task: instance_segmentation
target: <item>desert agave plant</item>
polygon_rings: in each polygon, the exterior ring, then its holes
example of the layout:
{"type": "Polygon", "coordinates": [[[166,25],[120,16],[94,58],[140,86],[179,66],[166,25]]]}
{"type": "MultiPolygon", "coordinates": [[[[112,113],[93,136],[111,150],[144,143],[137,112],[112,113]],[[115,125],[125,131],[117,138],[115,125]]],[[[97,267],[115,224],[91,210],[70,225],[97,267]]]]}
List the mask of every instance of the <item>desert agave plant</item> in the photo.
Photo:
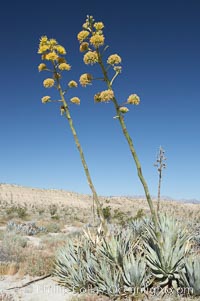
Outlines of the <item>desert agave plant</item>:
{"type": "Polygon", "coordinates": [[[119,296],[123,291],[122,286],[123,288],[122,281],[122,275],[119,269],[111,263],[108,264],[104,257],[104,260],[99,260],[99,266],[97,271],[96,272],[96,288],[99,293],[110,297],[111,298],[115,298],[119,296]]]}
{"type": "Polygon", "coordinates": [[[55,259],[53,275],[58,283],[66,287],[75,292],[79,292],[83,287],[87,287],[88,283],[87,276],[86,261],[85,261],[88,256],[88,253],[91,254],[90,245],[86,240],[79,243],[69,240],[66,246],[59,249],[55,259]]]}
{"type": "Polygon", "coordinates": [[[146,234],[144,240],[144,244],[147,262],[147,263],[151,270],[152,274],[155,278],[155,282],[159,282],[159,285],[163,287],[167,286],[175,288],[180,285],[180,276],[184,270],[184,258],[186,250],[187,245],[190,238],[185,229],[182,229],[178,223],[173,217],[169,217],[166,215],[161,215],[159,218],[159,231],[160,233],[159,238],[156,234],[154,225],[149,225],[146,229],[146,234]]]}
{"type": "Polygon", "coordinates": [[[123,258],[127,255],[133,252],[138,243],[138,241],[134,239],[133,233],[131,230],[127,229],[127,230],[119,232],[117,235],[110,235],[109,237],[105,237],[102,239],[102,243],[99,245],[98,252],[102,255],[109,261],[113,262],[115,264],[119,267],[123,267],[123,258]]]}
{"type": "Polygon", "coordinates": [[[185,273],[182,274],[183,283],[185,288],[190,288],[191,291],[188,292],[192,293],[192,295],[196,296],[200,296],[200,256],[197,256],[195,257],[191,255],[186,259],[185,260],[185,273]]]}
{"type": "Polygon", "coordinates": [[[91,238],[87,231],[79,242],[75,241],[69,240],[66,246],[61,248],[58,252],[56,256],[53,274],[58,283],[66,287],[71,291],[76,292],[80,292],[84,289],[91,288],[98,293],[108,296],[113,299],[130,295],[133,288],[140,287],[144,287],[145,283],[146,269],[145,258],[141,257],[139,252],[136,251],[137,242],[132,234],[133,232],[129,229],[128,229],[115,234],[101,238],[96,244],[96,239],[91,239],[91,238]]]}
{"type": "Polygon", "coordinates": [[[130,228],[133,232],[136,237],[141,236],[143,235],[146,230],[146,228],[149,224],[151,221],[151,219],[147,218],[144,218],[140,219],[132,220],[129,225],[130,228]]]}
{"type": "Polygon", "coordinates": [[[125,291],[135,293],[143,292],[146,286],[146,262],[144,257],[143,257],[139,254],[133,255],[135,254],[131,253],[127,255],[126,255],[123,260],[123,271],[122,275],[125,287],[124,286],[125,291]]]}

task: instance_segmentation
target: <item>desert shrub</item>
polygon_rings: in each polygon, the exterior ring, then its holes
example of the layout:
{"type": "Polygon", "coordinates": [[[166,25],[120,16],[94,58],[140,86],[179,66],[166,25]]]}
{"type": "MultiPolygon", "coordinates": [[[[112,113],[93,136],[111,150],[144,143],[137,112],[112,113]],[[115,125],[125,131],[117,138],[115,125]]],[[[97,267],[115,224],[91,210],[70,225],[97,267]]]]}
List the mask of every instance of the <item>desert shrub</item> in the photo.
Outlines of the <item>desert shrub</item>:
{"type": "Polygon", "coordinates": [[[60,218],[61,217],[57,214],[54,215],[53,216],[52,214],[51,219],[55,220],[59,220],[60,218]]]}
{"type": "Polygon", "coordinates": [[[50,222],[49,224],[48,222],[45,226],[46,231],[49,232],[53,233],[57,233],[61,231],[61,225],[57,223],[50,222]]]}
{"type": "Polygon", "coordinates": [[[16,210],[18,217],[22,219],[26,217],[27,215],[27,207],[23,207],[19,206],[15,208],[17,209],[16,210]]]}
{"type": "Polygon", "coordinates": [[[13,205],[8,207],[5,209],[6,214],[9,216],[13,216],[16,212],[16,206],[13,205]]]}
{"type": "Polygon", "coordinates": [[[106,220],[110,220],[111,216],[111,207],[109,206],[107,206],[103,208],[103,215],[106,220]]]}
{"type": "Polygon", "coordinates": [[[53,252],[60,247],[66,244],[67,239],[68,241],[68,236],[67,238],[66,234],[59,234],[55,236],[52,236],[48,235],[42,238],[41,243],[43,245],[45,245],[45,249],[48,249],[52,251],[50,252],[53,252]]]}
{"type": "Polygon", "coordinates": [[[23,251],[24,249],[27,245],[27,239],[15,233],[5,233],[3,237],[3,238],[0,250],[1,257],[1,261],[3,256],[3,261],[12,261],[19,262],[21,258],[23,255],[23,251]]]}
{"type": "Polygon", "coordinates": [[[13,275],[17,273],[15,272],[17,272],[19,268],[19,264],[15,262],[1,261],[0,262],[0,275],[13,275]]]}
{"type": "Polygon", "coordinates": [[[50,206],[49,204],[49,212],[51,216],[51,217],[55,215],[57,213],[57,209],[58,209],[56,205],[55,204],[51,204],[50,206]]]}
{"type": "Polygon", "coordinates": [[[48,274],[50,274],[52,271],[53,262],[54,256],[52,255],[48,255],[42,252],[43,251],[38,252],[26,252],[26,259],[21,262],[21,274],[22,272],[26,275],[27,274],[31,276],[42,276],[48,274]]]}
{"type": "Polygon", "coordinates": [[[133,220],[139,220],[145,217],[145,214],[143,209],[139,209],[136,214],[133,218],[133,220]]]}
{"type": "Polygon", "coordinates": [[[13,231],[17,233],[20,233],[26,235],[31,235],[29,236],[35,235],[41,232],[43,233],[47,231],[45,227],[41,226],[42,227],[37,227],[35,223],[36,222],[29,222],[20,224],[16,223],[13,221],[9,221],[7,224],[7,231],[13,231]]]}
{"type": "Polygon", "coordinates": [[[116,222],[120,225],[124,226],[125,225],[129,222],[129,220],[126,213],[125,213],[118,208],[114,210],[113,219],[116,222]]]}

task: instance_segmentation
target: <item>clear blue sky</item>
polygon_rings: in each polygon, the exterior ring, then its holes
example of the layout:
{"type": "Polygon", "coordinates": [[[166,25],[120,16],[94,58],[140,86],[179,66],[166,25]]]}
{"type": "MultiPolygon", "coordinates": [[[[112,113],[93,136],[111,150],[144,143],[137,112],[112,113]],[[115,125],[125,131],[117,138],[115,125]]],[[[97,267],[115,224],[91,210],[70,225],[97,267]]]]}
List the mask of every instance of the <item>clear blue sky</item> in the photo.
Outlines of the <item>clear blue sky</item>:
{"type": "MultiPolygon", "coordinates": [[[[126,116],[127,127],[132,137],[142,165],[144,175],[148,183],[152,196],[157,193],[157,172],[153,164],[160,144],[166,150],[167,164],[163,179],[162,194],[177,198],[200,198],[200,73],[200,0],[151,1],[147,0],[133,1],[69,1],[59,1],[5,1],[1,4],[0,19],[1,58],[0,123],[0,182],[45,188],[56,188],[85,193],[90,193],[76,148],[66,120],[60,116],[58,107],[54,104],[42,105],[40,100],[42,96],[56,93],[51,89],[47,91],[42,85],[43,80],[49,73],[38,73],[37,66],[41,61],[37,51],[39,38],[43,35],[54,38],[68,50],[67,58],[73,69],[67,74],[66,81],[73,79],[77,80],[82,73],[92,72],[95,68],[85,66],[82,60],[76,35],[80,31],[87,14],[93,15],[96,21],[104,21],[106,42],[109,46],[108,54],[117,53],[123,58],[123,71],[114,86],[117,98],[124,101],[130,93],[137,93],[141,98],[141,105],[132,108],[126,116]]],[[[138,180],[135,166],[117,120],[112,118],[115,114],[112,104],[93,104],[93,94],[100,91],[94,83],[92,87],[78,88],[75,92],[81,99],[81,106],[70,106],[75,125],[98,193],[102,195],[143,195],[143,188],[138,180]]]]}

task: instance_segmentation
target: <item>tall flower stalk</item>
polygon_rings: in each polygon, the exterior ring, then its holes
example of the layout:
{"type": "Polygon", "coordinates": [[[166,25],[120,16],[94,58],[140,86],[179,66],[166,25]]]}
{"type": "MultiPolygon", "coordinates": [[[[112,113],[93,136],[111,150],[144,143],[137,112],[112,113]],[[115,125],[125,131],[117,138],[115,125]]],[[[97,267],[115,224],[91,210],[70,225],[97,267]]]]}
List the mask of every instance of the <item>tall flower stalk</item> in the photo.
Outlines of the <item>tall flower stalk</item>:
{"type": "MultiPolygon", "coordinates": [[[[76,146],[78,150],[88,183],[92,193],[93,197],[93,201],[96,205],[98,214],[99,214],[104,229],[106,229],[106,222],[104,218],[102,207],[97,194],[96,190],[92,181],[90,173],[84,155],[83,151],[76,132],[70,112],[68,103],[65,97],[66,92],[71,88],[76,88],[78,85],[76,81],[72,80],[70,81],[65,89],[63,89],[61,83],[62,74],[64,71],[68,71],[72,68],[67,62],[65,58],[66,51],[64,47],[58,44],[58,42],[54,39],[48,39],[47,36],[42,36],[40,40],[38,52],[41,56],[42,60],[50,64],[50,70],[45,63],[41,63],[38,67],[39,72],[45,70],[51,73],[51,78],[46,78],[43,82],[44,87],[47,88],[55,87],[59,94],[61,100],[52,100],[50,96],[46,96],[42,97],[42,103],[47,104],[45,103],[52,102],[56,102],[60,104],[60,109],[61,115],[64,115],[68,121],[69,125],[75,141],[76,146]]],[[[77,97],[72,97],[70,100],[71,103],[78,105],[80,104],[80,99],[77,97]]]]}
{"type": "MultiPolygon", "coordinates": [[[[158,220],[149,191],[148,186],[144,177],[142,171],[141,165],[132,140],[127,129],[124,117],[129,110],[126,105],[138,105],[140,102],[140,98],[136,94],[132,94],[128,97],[127,101],[120,105],[117,100],[114,93],[113,86],[114,81],[121,72],[122,68],[120,65],[121,61],[121,57],[117,54],[113,54],[108,57],[106,64],[104,61],[104,54],[108,46],[104,47],[101,52],[102,45],[103,47],[105,38],[103,32],[104,24],[101,22],[95,22],[92,16],[87,16],[86,22],[83,25],[83,30],[78,33],[77,37],[80,44],[80,52],[85,52],[83,60],[86,65],[92,65],[98,63],[100,66],[103,76],[102,80],[106,83],[107,90],[97,93],[94,97],[95,102],[103,102],[105,103],[110,101],[113,102],[116,112],[116,117],[119,121],[124,135],[126,139],[137,169],[138,176],[143,186],[145,194],[156,229],[158,228],[158,220]],[[109,75],[111,73],[108,71],[112,68],[115,74],[110,77],[109,75]]],[[[85,87],[92,82],[93,78],[92,74],[83,74],[80,78],[80,84],[85,87]]]]}
{"type": "Polygon", "coordinates": [[[166,167],[166,163],[165,162],[167,158],[165,156],[165,150],[160,146],[157,156],[156,163],[154,163],[154,165],[157,169],[158,173],[158,187],[157,204],[157,213],[159,213],[160,209],[160,205],[161,189],[162,175],[163,171],[166,167]]]}

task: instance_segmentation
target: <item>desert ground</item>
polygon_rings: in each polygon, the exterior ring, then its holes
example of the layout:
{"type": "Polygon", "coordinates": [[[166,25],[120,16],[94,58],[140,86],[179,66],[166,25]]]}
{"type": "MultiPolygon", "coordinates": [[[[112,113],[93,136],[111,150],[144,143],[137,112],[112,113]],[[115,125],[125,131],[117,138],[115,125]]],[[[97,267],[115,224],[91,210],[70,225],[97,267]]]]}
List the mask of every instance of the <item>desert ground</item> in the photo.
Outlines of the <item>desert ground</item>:
{"type": "MultiPolygon", "coordinates": [[[[67,239],[81,235],[83,228],[87,226],[91,227],[95,226],[98,222],[97,216],[93,217],[93,202],[91,196],[62,190],[47,190],[8,184],[0,184],[0,300],[13,301],[11,300],[34,301],[52,301],[83,300],[87,301],[92,300],[108,300],[107,298],[79,296],[73,294],[57,284],[51,276],[51,271],[55,253],[60,246],[64,245],[67,239]]],[[[149,210],[146,201],[141,197],[124,197],[111,196],[107,197],[100,197],[108,221],[122,226],[129,220],[149,215],[149,210]]],[[[200,241],[200,204],[185,203],[167,199],[169,200],[161,200],[161,211],[175,216],[192,231],[195,232],[200,241]]],[[[168,297],[168,300],[173,300],[168,297]]]]}

